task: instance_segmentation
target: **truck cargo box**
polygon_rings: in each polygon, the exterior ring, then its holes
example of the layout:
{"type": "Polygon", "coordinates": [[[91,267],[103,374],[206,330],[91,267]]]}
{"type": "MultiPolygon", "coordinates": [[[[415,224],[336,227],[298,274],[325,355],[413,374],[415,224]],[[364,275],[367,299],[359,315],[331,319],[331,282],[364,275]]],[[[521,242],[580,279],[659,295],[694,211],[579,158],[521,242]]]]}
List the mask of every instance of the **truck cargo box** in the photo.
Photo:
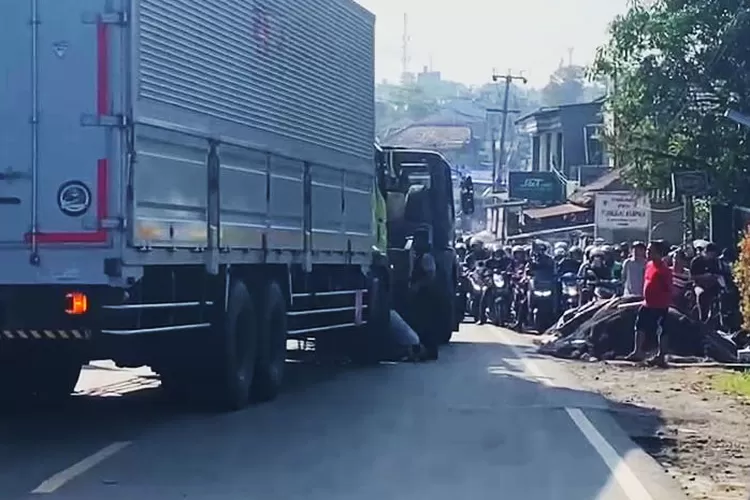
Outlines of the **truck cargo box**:
{"type": "Polygon", "coordinates": [[[0,53],[0,253],[3,263],[0,283],[110,282],[119,276],[117,269],[155,264],[264,262],[365,263],[372,243],[372,210],[374,115],[374,17],[351,0],[94,0],[6,0],[0,3],[0,41],[7,49],[0,53]]]}

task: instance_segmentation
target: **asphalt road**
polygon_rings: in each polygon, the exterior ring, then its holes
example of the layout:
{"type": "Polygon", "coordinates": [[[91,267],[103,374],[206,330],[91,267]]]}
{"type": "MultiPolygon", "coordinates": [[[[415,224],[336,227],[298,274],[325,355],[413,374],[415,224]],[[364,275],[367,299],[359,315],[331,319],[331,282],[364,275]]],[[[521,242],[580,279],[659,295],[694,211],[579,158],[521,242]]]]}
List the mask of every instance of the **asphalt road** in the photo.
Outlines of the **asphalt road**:
{"type": "Polygon", "coordinates": [[[489,326],[465,326],[435,364],[389,364],[363,370],[321,366],[291,365],[291,379],[285,394],[277,401],[230,415],[196,414],[168,405],[157,390],[158,382],[145,370],[119,370],[107,365],[86,369],[74,400],[65,409],[0,416],[0,500],[39,498],[54,500],[138,500],[143,499],[272,500],[469,499],[669,500],[682,498],[679,490],[645,454],[614,424],[604,398],[578,390],[556,361],[535,357],[528,338],[489,326]]]}

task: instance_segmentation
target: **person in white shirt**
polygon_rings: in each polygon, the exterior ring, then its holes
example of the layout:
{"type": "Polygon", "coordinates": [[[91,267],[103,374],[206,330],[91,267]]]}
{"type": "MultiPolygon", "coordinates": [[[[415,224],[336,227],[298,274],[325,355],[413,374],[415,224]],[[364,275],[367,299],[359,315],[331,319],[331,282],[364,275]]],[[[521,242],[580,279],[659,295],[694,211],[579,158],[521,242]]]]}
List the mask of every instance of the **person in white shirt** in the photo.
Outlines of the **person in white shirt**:
{"type": "Polygon", "coordinates": [[[643,291],[646,262],[646,245],[642,242],[636,242],[631,245],[631,256],[623,262],[622,276],[624,287],[624,296],[642,296],[643,291]]]}

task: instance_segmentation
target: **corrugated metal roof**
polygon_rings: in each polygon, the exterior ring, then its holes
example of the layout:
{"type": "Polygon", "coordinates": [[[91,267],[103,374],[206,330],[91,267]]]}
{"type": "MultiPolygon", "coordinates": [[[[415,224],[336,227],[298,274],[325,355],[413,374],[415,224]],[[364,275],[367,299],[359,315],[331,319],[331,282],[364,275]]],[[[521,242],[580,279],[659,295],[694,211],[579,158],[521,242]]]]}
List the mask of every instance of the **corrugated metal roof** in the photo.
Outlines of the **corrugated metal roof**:
{"type": "Polygon", "coordinates": [[[581,205],[589,205],[593,204],[595,193],[601,191],[617,191],[628,190],[629,188],[621,178],[623,169],[612,169],[597,179],[583,187],[575,191],[568,199],[572,202],[581,205]]]}
{"type": "Polygon", "coordinates": [[[416,147],[436,148],[440,150],[461,148],[471,140],[471,129],[466,126],[435,125],[431,126],[413,125],[388,138],[387,141],[389,145],[416,147]]]}
{"type": "Polygon", "coordinates": [[[566,203],[564,204],[541,208],[531,209],[524,210],[524,215],[530,218],[537,219],[541,219],[550,217],[554,217],[578,213],[585,212],[589,210],[589,209],[575,205],[571,203],[566,203]]]}

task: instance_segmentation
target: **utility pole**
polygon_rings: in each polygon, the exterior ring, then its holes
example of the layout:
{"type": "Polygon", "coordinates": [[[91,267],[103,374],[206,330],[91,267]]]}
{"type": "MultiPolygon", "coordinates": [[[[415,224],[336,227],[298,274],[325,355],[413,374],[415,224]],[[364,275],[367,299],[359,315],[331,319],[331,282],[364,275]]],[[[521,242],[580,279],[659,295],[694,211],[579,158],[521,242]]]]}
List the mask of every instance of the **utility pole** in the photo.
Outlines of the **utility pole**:
{"type": "Polygon", "coordinates": [[[493,83],[504,79],[505,85],[504,89],[503,106],[501,111],[502,115],[502,123],[499,155],[497,164],[493,165],[493,191],[499,191],[499,183],[500,173],[505,162],[505,143],[507,127],[507,121],[510,110],[508,109],[509,101],[509,95],[511,83],[516,80],[520,81],[526,85],[527,79],[521,75],[514,75],[509,71],[504,75],[492,74],[493,83]]]}

